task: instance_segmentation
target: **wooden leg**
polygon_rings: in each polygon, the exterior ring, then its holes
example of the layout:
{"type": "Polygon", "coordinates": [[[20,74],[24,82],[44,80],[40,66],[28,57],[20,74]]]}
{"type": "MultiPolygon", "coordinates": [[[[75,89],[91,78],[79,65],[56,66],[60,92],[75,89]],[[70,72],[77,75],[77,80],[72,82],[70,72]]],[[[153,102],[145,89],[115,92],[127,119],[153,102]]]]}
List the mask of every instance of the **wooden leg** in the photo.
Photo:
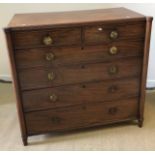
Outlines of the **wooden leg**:
{"type": "Polygon", "coordinates": [[[26,146],[28,145],[27,138],[27,136],[23,137],[22,136],[23,145],[26,146]]]}
{"type": "Polygon", "coordinates": [[[139,119],[138,121],[138,125],[140,128],[143,127],[143,119],[139,119]]]}

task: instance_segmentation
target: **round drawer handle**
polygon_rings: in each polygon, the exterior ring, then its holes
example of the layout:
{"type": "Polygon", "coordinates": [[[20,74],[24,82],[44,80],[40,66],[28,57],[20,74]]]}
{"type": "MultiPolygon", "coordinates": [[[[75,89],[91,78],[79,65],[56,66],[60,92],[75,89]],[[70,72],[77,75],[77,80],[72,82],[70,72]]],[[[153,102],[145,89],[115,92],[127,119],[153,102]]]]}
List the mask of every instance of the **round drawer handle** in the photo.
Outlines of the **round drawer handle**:
{"type": "Polygon", "coordinates": [[[46,59],[47,61],[51,61],[54,60],[55,57],[53,53],[47,53],[46,55],[46,59]]]}
{"type": "Polygon", "coordinates": [[[44,45],[50,45],[54,42],[53,41],[52,37],[48,36],[47,36],[43,38],[43,41],[44,45]]]}
{"type": "Polygon", "coordinates": [[[117,47],[113,46],[109,49],[109,53],[112,55],[114,55],[118,53],[118,51],[117,47]]]}
{"type": "Polygon", "coordinates": [[[110,34],[110,38],[113,39],[117,39],[118,37],[118,32],[116,31],[112,31],[110,34]]]}
{"type": "Polygon", "coordinates": [[[111,107],[110,109],[109,107],[108,113],[112,115],[114,115],[118,112],[118,108],[116,107],[111,107]]]}
{"type": "Polygon", "coordinates": [[[118,67],[116,66],[111,66],[108,71],[110,75],[115,74],[119,73],[118,72],[118,67]]]}
{"type": "Polygon", "coordinates": [[[54,81],[55,76],[56,75],[52,72],[50,73],[48,73],[48,80],[52,81],[53,79],[54,81]]]}
{"type": "Polygon", "coordinates": [[[58,98],[55,94],[51,94],[53,95],[50,95],[49,99],[50,97],[50,101],[55,102],[56,102],[58,98]]]}

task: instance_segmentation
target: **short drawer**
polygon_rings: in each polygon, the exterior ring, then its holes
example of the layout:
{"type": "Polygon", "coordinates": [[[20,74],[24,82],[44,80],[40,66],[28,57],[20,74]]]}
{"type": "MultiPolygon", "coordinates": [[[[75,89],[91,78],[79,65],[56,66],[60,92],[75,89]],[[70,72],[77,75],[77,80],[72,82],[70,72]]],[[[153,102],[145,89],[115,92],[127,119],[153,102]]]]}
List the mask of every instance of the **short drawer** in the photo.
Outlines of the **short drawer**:
{"type": "Polygon", "coordinates": [[[107,101],[116,100],[135,96],[139,97],[139,89],[140,79],[138,78],[134,78],[130,79],[125,79],[106,82],[102,82],[86,83],[74,85],[64,86],[52,88],[35,90],[29,91],[24,91],[22,94],[22,98],[24,109],[24,111],[28,111],[46,109],[53,108],[62,107],[84,103],[99,103],[107,101]]]}
{"type": "Polygon", "coordinates": [[[65,28],[61,29],[55,29],[40,31],[41,30],[35,31],[17,31],[13,32],[13,35],[14,45],[16,49],[19,49],[33,47],[51,46],[68,45],[80,45],[81,43],[81,29],[79,28],[65,28]]]}
{"type": "Polygon", "coordinates": [[[103,25],[87,26],[85,28],[85,44],[101,44],[109,42],[113,42],[119,40],[123,41],[121,40],[136,39],[144,39],[145,35],[145,22],[134,23],[135,22],[131,23],[119,24],[114,24],[112,23],[108,25],[103,25]]]}
{"type": "Polygon", "coordinates": [[[85,127],[89,127],[97,125],[100,125],[108,123],[117,122],[125,120],[130,120],[137,118],[138,104],[138,98],[130,98],[132,99],[127,99],[116,101],[103,103],[93,104],[86,104],[69,107],[52,110],[34,112],[26,113],[25,115],[28,134],[37,134],[45,132],[55,131],[66,130],[70,130],[85,127]]]}
{"type": "Polygon", "coordinates": [[[15,56],[18,69],[19,68],[28,68],[42,66],[60,66],[76,64],[82,63],[101,62],[102,62],[117,58],[123,58],[131,56],[142,56],[143,54],[143,41],[125,41],[121,42],[117,42],[104,45],[92,46],[85,46],[82,50],[80,46],[70,47],[53,47],[41,48],[37,48],[22,50],[18,50],[15,52],[15,56]]]}
{"type": "Polygon", "coordinates": [[[37,69],[36,68],[30,69],[25,69],[19,70],[18,75],[19,73],[19,80],[22,90],[26,90],[33,89],[51,87],[63,85],[79,83],[86,82],[90,82],[103,80],[107,80],[120,78],[124,77],[139,76],[141,72],[141,67],[142,59],[138,57],[139,58],[121,59],[123,60],[112,61],[104,63],[84,64],[75,65],[71,65],[66,67],[59,67],[41,68],[41,67],[37,69]]]}

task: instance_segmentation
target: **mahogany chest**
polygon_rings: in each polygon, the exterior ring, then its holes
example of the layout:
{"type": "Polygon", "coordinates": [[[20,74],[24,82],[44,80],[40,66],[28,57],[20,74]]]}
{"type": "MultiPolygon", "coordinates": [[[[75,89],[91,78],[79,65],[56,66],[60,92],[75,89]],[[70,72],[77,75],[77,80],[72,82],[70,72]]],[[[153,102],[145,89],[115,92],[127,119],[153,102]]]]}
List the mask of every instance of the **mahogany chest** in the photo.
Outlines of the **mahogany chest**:
{"type": "Polygon", "coordinates": [[[141,128],[143,121],[144,101],[149,48],[151,29],[152,17],[147,17],[124,8],[115,8],[113,9],[96,10],[50,13],[17,14],[13,18],[8,26],[5,30],[12,71],[14,85],[17,101],[17,106],[23,142],[26,146],[28,136],[52,132],[70,130],[126,121],[136,121],[141,128]]]}

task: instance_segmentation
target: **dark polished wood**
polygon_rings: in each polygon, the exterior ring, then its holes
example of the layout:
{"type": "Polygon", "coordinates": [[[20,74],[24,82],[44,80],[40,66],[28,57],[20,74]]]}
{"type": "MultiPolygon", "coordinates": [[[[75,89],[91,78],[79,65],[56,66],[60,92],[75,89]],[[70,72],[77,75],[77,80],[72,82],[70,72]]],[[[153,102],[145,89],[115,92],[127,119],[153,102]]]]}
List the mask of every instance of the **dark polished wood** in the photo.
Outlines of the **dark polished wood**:
{"type": "Polygon", "coordinates": [[[125,41],[123,40],[133,39],[134,41],[134,38],[139,39],[144,38],[145,28],[145,22],[140,22],[136,23],[132,22],[127,24],[126,23],[122,24],[111,24],[107,25],[103,24],[104,25],[91,26],[85,27],[84,34],[85,38],[85,44],[103,44],[108,42],[114,42],[116,40],[125,41]],[[117,39],[114,39],[110,38],[110,34],[112,31],[116,31],[118,34],[118,35],[117,39]]]}
{"type": "Polygon", "coordinates": [[[24,108],[26,112],[44,109],[54,108],[68,106],[85,103],[98,103],[112,100],[116,100],[134,96],[139,96],[140,83],[139,78],[133,78],[129,79],[121,80],[102,82],[86,83],[74,85],[57,87],[53,88],[44,89],[28,91],[24,91],[22,94],[24,108]],[[57,96],[56,100],[52,100],[50,97],[53,95],[57,96]]]}
{"type": "Polygon", "coordinates": [[[14,16],[7,28],[5,28],[6,37],[11,65],[14,85],[17,101],[17,107],[22,136],[23,144],[27,146],[27,140],[28,136],[44,133],[90,127],[132,120],[138,120],[138,125],[141,127],[143,123],[143,118],[145,95],[145,90],[147,70],[151,29],[152,17],[148,17],[124,8],[116,8],[112,9],[80,11],[57,13],[18,14],[14,16]]]}
{"type": "Polygon", "coordinates": [[[16,49],[21,49],[29,47],[47,46],[52,46],[69,45],[80,45],[81,43],[81,30],[80,28],[76,28],[68,29],[70,28],[65,28],[63,29],[46,30],[40,31],[18,32],[14,32],[12,33],[14,42],[14,45],[16,49]],[[44,44],[44,38],[48,36],[50,36],[52,38],[53,42],[49,45],[44,44]]]}
{"type": "Polygon", "coordinates": [[[70,84],[86,82],[90,82],[97,81],[106,80],[110,79],[113,80],[117,78],[124,78],[128,77],[139,76],[141,72],[141,67],[142,61],[141,57],[137,57],[139,58],[132,58],[103,63],[98,63],[84,64],[72,65],[65,67],[59,67],[41,68],[36,68],[20,70],[18,73],[19,73],[19,80],[21,87],[22,90],[26,90],[33,89],[51,87],[70,84]],[[115,68],[117,72],[113,73],[110,73],[111,68],[112,69],[115,68]],[[48,76],[50,74],[54,76],[53,79],[49,79],[48,76]]]}
{"type": "Polygon", "coordinates": [[[84,127],[87,127],[96,125],[100,124],[100,125],[104,124],[104,122],[120,120],[127,119],[133,119],[137,117],[138,102],[137,98],[132,98],[130,99],[126,99],[117,101],[101,103],[97,104],[97,103],[77,105],[78,106],[69,107],[58,109],[49,110],[36,112],[26,113],[26,122],[29,135],[30,134],[42,133],[51,131],[68,130],[84,127]]]}
{"type": "Polygon", "coordinates": [[[149,52],[150,44],[151,33],[152,23],[153,17],[148,17],[147,16],[146,21],[145,40],[144,48],[143,61],[143,67],[141,79],[141,93],[139,105],[140,106],[139,109],[139,127],[142,127],[143,125],[144,115],[143,117],[144,113],[144,107],[146,86],[147,71],[148,65],[149,52]]]}
{"type": "Polygon", "coordinates": [[[84,46],[84,50],[83,48],[82,50],[80,46],[66,47],[54,47],[40,48],[38,49],[34,48],[23,50],[18,50],[15,52],[15,56],[17,65],[17,67],[21,69],[23,68],[27,68],[43,66],[49,67],[56,66],[54,67],[60,66],[64,66],[76,64],[82,63],[80,64],[95,62],[93,63],[101,62],[105,62],[110,60],[114,60],[117,58],[122,58],[136,56],[142,56],[143,54],[143,46],[144,42],[143,40],[139,41],[133,41],[127,40],[129,41],[123,41],[123,45],[120,41],[103,45],[93,46],[84,46]],[[111,55],[110,50],[113,46],[117,48],[117,52],[116,54],[112,54],[111,55]],[[50,57],[52,53],[53,57],[50,57]],[[72,52],[75,51],[77,52],[72,52]]]}
{"type": "Polygon", "coordinates": [[[13,83],[14,90],[16,93],[15,92],[16,99],[18,116],[20,124],[20,127],[22,139],[24,145],[27,145],[27,137],[28,137],[25,121],[25,117],[24,113],[23,106],[21,98],[21,93],[19,83],[17,70],[15,64],[14,52],[13,47],[11,35],[10,31],[6,31],[6,36],[8,51],[8,53],[10,61],[11,72],[13,83]]]}
{"type": "Polygon", "coordinates": [[[10,22],[8,26],[8,28],[10,28],[13,30],[24,30],[31,29],[32,27],[36,29],[39,28],[58,27],[67,26],[67,27],[75,25],[79,25],[83,24],[87,25],[91,23],[99,23],[104,22],[108,23],[112,22],[112,23],[116,21],[116,22],[120,22],[124,23],[125,22],[128,24],[127,22],[132,21],[145,21],[146,17],[145,16],[133,11],[129,10],[125,8],[111,8],[109,9],[87,10],[81,11],[60,12],[44,13],[34,13],[20,14],[16,14],[10,22]]]}

